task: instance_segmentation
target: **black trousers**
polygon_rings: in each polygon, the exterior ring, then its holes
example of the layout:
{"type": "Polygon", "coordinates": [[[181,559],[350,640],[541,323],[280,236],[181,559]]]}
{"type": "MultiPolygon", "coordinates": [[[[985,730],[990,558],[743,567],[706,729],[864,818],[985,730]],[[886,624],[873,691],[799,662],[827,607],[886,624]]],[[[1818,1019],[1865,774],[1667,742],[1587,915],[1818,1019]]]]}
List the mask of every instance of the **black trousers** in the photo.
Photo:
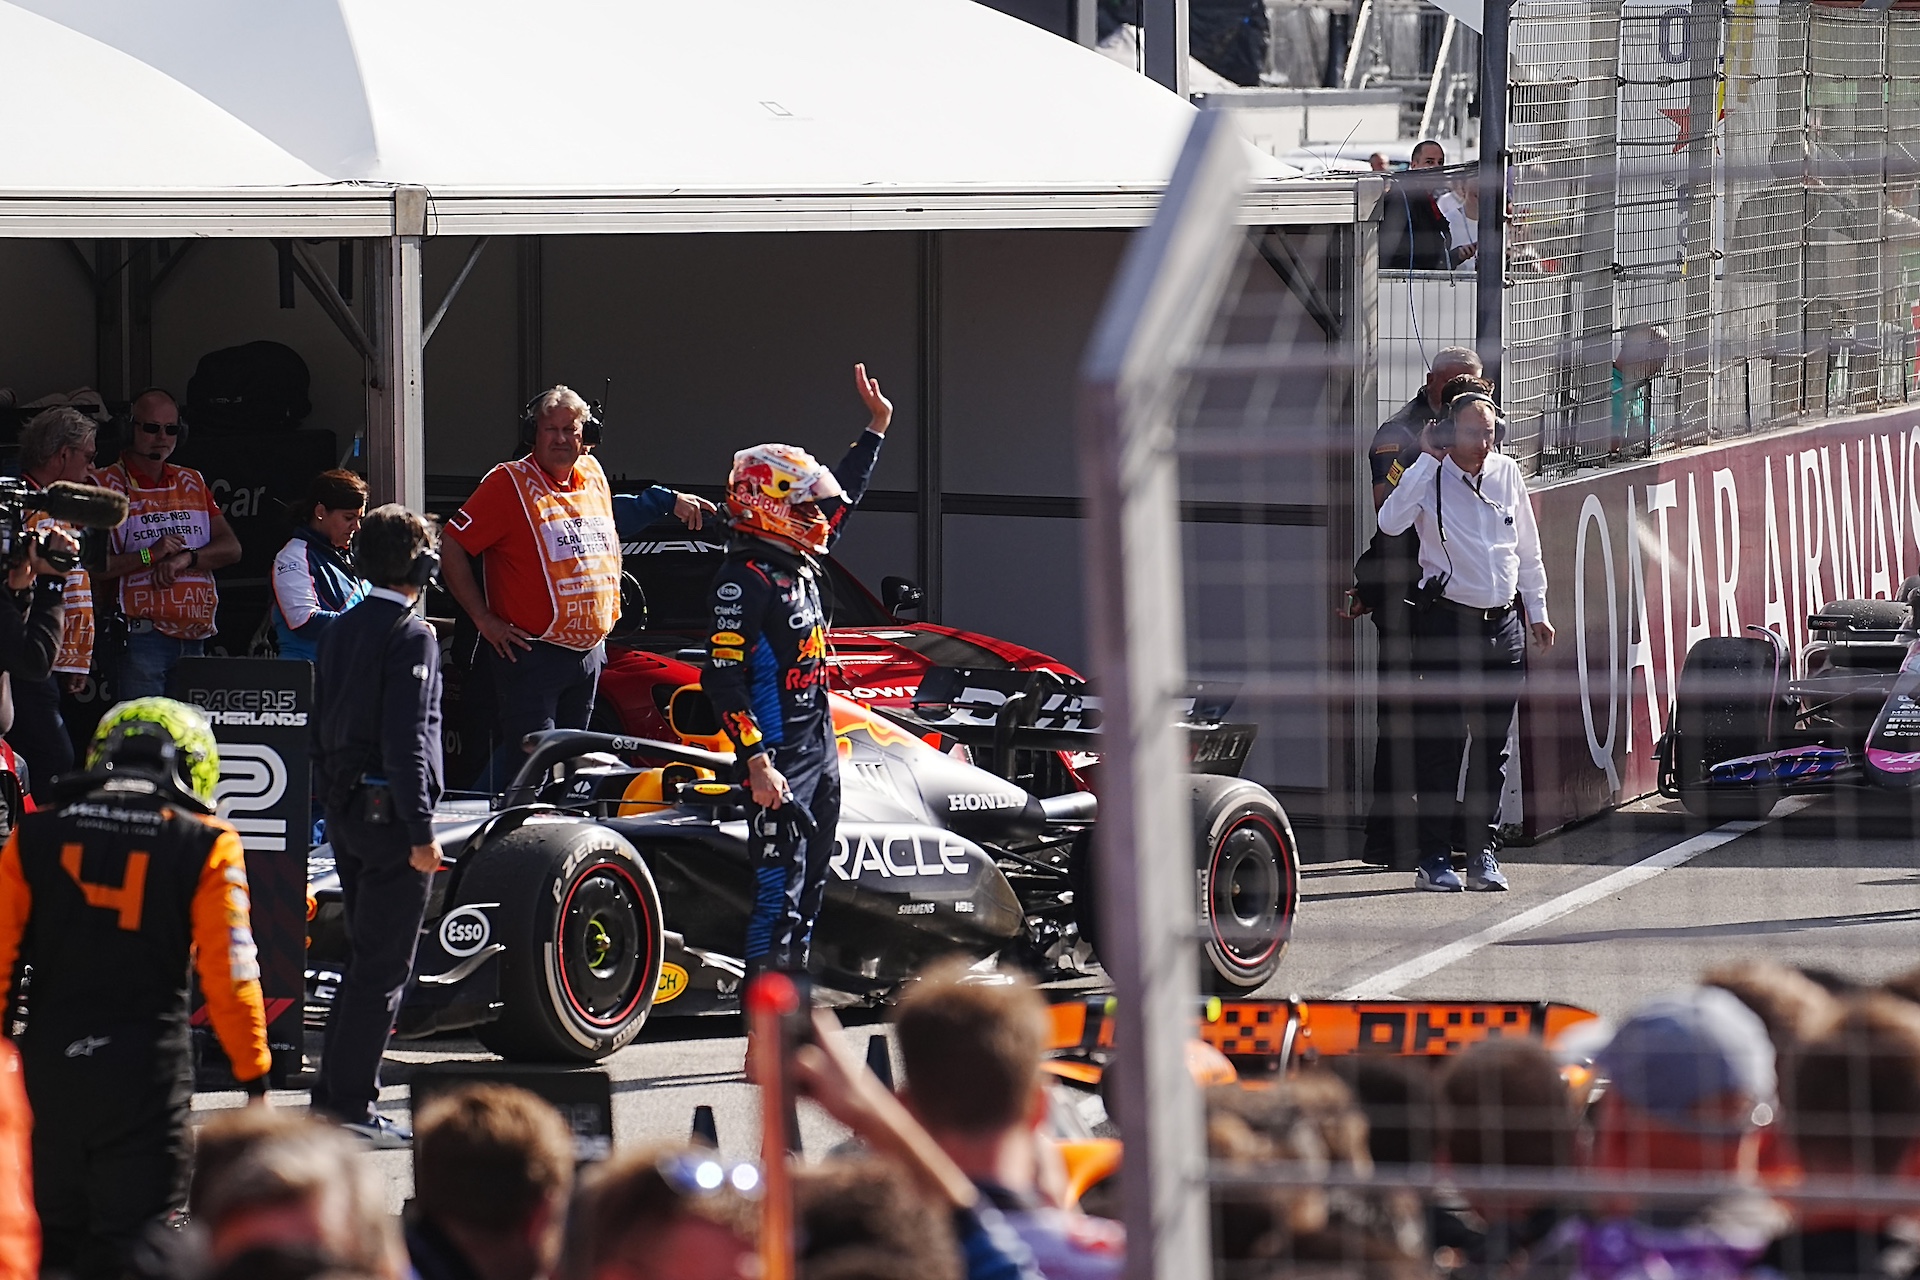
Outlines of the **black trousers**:
{"type": "Polygon", "coordinates": [[[1491,849],[1508,759],[1508,733],[1524,682],[1525,635],[1521,610],[1513,606],[1487,617],[1486,611],[1465,609],[1444,601],[1414,619],[1414,660],[1419,694],[1415,711],[1419,854],[1422,860],[1449,855],[1463,747],[1471,734],[1464,808],[1464,828],[1469,851],[1491,849]]]}
{"type": "Polygon", "coordinates": [[[493,792],[504,790],[526,759],[521,743],[527,734],[553,729],[586,729],[591,721],[599,675],[605,663],[605,644],[583,652],[536,640],[528,650],[514,650],[513,660],[503,659],[489,647],[482,651],[492,673],[499,743],[475,789],[493,792]]]}
{"type": "Polygon", "coordinates": [[[75,758],[74,747],[62,717],[59,683],[65,676],[55,673],[40,680],[23,680],[16,676],[11,682],[15,711],[14,723],[5,735],[6,740],[27,763],[31,789],[35,802],[44,802],[49,796],[54,777],[71,772],[75,758]]]}
{"type": "Polygon", "coordinates": [[[325,1028],[319,1078],[312,1095],[312,1106],[350,1123],[370,1119],[379,1090],[379,1068],[411,971],[432,877],[408,865],[410,846],[403,825],[372,824],[329,810],[326,823],[342,888],[349,959],[325,1028]]]}
{"type": "Polygon", "coordinates": [[[191,1151],[188,1120],[192,1093],[191,1057],[183,1010],[180,1018],[168,1022],[100,1028],[96,1023],[63,1032],[56,1019],[44,1017],[27,1031],[22,1054],[26,1089],[34,1116],[32,1147],[34,1196],[43,1234],[43,1269],[83,1277],[117,1277],[143,1233],[185,1203],[191,1151]]]}
{"type": "Polygon", "coordinates": [[[1376,746],[1372,776],[1372,797],[1365,823],[1364,852],[1388,862],[1411,859],[1417,844],[1416,823],[1416,787],[1413,708],[1400,690],[1413,674],[1412,611],[1401,605],[1371,613],[1378,636],[1377,671],[1381,691],[1376,702],[1376,746]]]}
{"type": "Polygon", "coordinates": [[[810,837],[782,812],[757,810],[750,823],[750,858],[756,880],[743,957],[751,974],[765,971],[804,972],[809,962],[812,933],[822,906],[829,862],[833,854],[841,800],[841,787],[837,756],[832,737],[823,735],[809,741],[778,746],[771,750],[774,765],[787,780],[795,804],[808,810],[816,826],[810,837]]]}

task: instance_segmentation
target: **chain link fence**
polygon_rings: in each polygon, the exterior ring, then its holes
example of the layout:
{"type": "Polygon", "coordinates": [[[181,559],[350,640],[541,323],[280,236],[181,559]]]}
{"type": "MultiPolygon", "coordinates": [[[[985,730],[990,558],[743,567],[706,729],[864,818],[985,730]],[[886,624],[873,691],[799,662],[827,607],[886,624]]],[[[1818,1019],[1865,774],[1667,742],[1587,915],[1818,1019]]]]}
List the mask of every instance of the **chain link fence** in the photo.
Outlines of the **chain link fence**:
{"type": "MultiPolygon", "coordinates": [[[[1513,424],[1510,447],[1531,472],[1554,476],[1832,416],[1862,413],[1909,401],[1920,387],[1920,348],[1920,12],[1754,2],[1673,4],[1658,0],[1521,0],[1512,7],[1503,397],[1513,424]]],[[[1443,312],[1414,322],[1430,347],[1470,341],[1472,333],[1443,312]]],[[[1402,273],[1382,273],[1390,290],[1402,273]]]]}

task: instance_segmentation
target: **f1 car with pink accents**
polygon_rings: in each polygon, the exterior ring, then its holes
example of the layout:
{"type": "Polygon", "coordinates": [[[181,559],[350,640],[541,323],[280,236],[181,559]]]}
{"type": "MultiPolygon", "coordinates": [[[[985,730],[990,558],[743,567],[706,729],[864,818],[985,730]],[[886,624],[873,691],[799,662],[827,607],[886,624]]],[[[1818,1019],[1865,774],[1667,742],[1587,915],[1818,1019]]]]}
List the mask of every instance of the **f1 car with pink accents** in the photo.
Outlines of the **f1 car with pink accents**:
{"type": "Polygon", "coordinates": [[[1706,638],[1691,646],[1680,676],[1668,729],[1657,745],[1661,794],[1680,799],[1690,813],[1717,821],[1763,818],[1783,794],[1860,786],[1897,793],[1920,791],[1920,626],[1915,617],[1920,577],[1904,582],[1897,600],[1844,600],[1825,605],[1807,621],[1812,636],[1796,665],[1776,633],[1751,626],[1747,636],[1706,638]]]}

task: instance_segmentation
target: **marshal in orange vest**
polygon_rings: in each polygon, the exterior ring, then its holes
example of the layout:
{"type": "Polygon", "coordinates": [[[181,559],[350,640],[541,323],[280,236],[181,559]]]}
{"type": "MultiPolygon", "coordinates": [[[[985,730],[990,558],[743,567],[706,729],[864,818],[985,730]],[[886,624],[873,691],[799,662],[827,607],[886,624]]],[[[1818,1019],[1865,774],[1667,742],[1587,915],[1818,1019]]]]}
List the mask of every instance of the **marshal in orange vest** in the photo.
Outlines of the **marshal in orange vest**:
{"type": "Polygon", "coordinates": [[[621,556],[610,487],[598,462],[589,455],[579,458],[565,484],[558,484],[528,456],[493,467],[446,529],[469,555],[483,556],[487,606],[497,616],[543,641],[578,651],[591,650],[605,638],[619,617],[621,556]]]}

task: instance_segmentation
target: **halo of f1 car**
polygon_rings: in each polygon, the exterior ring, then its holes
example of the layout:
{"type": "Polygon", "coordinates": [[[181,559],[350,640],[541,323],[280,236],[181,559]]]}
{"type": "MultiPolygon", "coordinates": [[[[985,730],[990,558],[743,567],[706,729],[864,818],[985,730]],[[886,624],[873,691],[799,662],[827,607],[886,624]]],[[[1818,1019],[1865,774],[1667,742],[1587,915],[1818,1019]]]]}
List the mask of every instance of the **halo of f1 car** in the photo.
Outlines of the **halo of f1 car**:
{"type": "Polygon", "coordinates": [[[1894,600],[1841,600],[1825,605],[1807,619],[1810,640],[1801,655],[1799,679],[1785,645],[1773,631],[1749,626],[1750,635],[1700,639],[1689,649],[1680,675],[1669,727],[1657,746],[1660,793],[1680,800],[1690,813],[1716,821],[1763,818],[1783,794],[1851,787],[1911,793],[1920,785],[1920,627],[1915,618],[1920,578],[1909,578],[1894,600]]]}
{"type": "MultiPolygon", "coordinates": [[[[435,825],[450,865],[435,878],[415,969],[396,1022],[403,1038],[472,1027],[485,1047],[511,1060],[601,1059],[633,1040],[650,1015],[689,1015],[737,1009],[745,970],[738,957],[752,890],[747,845],[750,804],[714,710],[699,685],[698,651],[657,651],[674,633],[653,631],[616,643],[600,691],[622,728],[636,721],[654,735],[559,730],[530,738],[530,756],[502,796],[446,803],[435,825]]],[[[1098,702],[1066,667],[1044,669],[923,667],[893,706],[831,694],[843,789],[842,816],[813,948],[816,983],[852,1001],[880,1001],[927,961],[956,952],[1018,965],[1044,979],[1088,974],[1096,953],[1097,800],[1085,781],[1097,763],[1098,702]],[[1036,773],[1070,782],[1059,794],[1037,794],[1036,773]]],[[[1286,814],[1267,790],[1236,775],[1252,740],[1252,727],[1222,723],[1229,700],[1197,688],[1185,719],[1190,746],[1196,899],[1203,972],[1215,990],[1249,993],[1274,976],[1285,950],[1300,892],[1296,845],[1286,814]]],[[[309,857],[308,1020],[324,1019],[345,960],[339,884],[324,844],[309,857]]],[[[993,660],[994,653],[947,629],[887,621],[830,633],[849,652],[907,633],[993,660]]]]}

